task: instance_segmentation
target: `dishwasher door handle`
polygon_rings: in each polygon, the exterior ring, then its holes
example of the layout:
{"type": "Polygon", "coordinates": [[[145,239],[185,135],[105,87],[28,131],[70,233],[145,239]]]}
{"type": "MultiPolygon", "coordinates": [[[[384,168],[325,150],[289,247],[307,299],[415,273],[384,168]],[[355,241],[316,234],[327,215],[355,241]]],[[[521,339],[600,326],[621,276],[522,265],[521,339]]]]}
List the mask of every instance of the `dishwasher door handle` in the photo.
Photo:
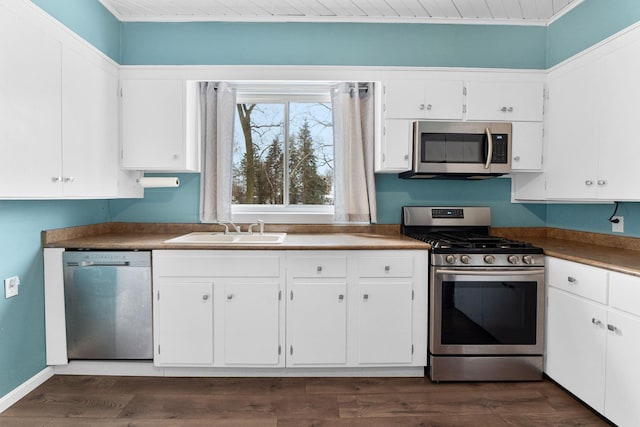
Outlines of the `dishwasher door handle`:
{"type": "MultiPolygon", "coordinates": [[[[129,261],[117,262],[97,262],[87,261],[83,261],[81,262],[75,265],[75,266],[84,267],[115,267],[130,266],[131,263],[129,261]]],[[[69,263],[68,266],[74,266],[72,263],[69,263]]]]}

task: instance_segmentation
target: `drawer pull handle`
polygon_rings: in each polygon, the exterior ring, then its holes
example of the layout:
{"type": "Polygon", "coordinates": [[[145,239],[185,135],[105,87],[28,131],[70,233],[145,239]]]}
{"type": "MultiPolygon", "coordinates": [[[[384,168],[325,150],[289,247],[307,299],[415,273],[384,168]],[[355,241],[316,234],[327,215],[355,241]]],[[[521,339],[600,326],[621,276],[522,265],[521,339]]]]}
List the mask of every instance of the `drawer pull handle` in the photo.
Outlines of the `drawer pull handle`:
{"type": "Polygon", "coordinates": [[[390,267],[391,266],[387,265],[384,267],[384,271],[388,273],[390,271],[390,267]]]}
{"type": "Polygon", "coordinates": [[[618,328],[616,326],[609,324],[607,324],[607,328],[609,331],[616,332],[618,331],[618,328]]]}
{"type": "Polygon", "coordinates": [[[577,281],[574,277],[570,276],[569,275],[567,279],[570,284],[575,284],[577,281]]]}
{"type": "Polygon", "coordinates": [[[602,321],[599,320],[595,318],[592,318],[592,323],[597,326],[598,326],[602,325],[602,321]]]}

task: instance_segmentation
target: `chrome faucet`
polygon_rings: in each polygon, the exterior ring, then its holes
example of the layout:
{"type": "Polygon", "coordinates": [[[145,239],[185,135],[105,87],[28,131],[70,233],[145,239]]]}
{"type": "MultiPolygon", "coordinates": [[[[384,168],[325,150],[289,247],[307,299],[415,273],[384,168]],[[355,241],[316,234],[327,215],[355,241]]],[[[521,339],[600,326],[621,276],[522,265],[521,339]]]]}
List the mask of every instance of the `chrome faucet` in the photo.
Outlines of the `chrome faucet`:
{"type": "Polygon", "coordinates": [[[258,226],[259,226],[259,234],[262,235],[264,234],[264,221],[259,219],[258,218],[257,223],[255,223],[251,224],[248,228],[248,232],[249,234],[253,234],[253,227],[258,226]]]}
{"type": "Polygon", "coordinates": [[[217,224],[224,226],[224,235],[229,234],[229,226],[230,224],[233,228],[235,233],[236,233],[240,234],[241,232],[240,228],[235,224],[231,221],[218,221],[217,224]]]}

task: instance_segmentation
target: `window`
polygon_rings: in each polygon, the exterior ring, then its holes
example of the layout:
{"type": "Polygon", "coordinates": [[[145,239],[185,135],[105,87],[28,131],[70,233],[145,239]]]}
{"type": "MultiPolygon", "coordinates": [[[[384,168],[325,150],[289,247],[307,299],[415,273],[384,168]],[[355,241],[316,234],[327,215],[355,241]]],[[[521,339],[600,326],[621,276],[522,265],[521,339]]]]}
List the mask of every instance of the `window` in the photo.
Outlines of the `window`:
{"type": "Polygon", "coordinates": [[[332,111],[329,87],[309,88],[311,87],[277,89],[271,88],[238,88],[233,144],[232,212],[234,220],[242,221],[244,216],[286,215],[307,216],[315,221],[320,216],[333,215],[334,175],[334,153],[332,111]]]}

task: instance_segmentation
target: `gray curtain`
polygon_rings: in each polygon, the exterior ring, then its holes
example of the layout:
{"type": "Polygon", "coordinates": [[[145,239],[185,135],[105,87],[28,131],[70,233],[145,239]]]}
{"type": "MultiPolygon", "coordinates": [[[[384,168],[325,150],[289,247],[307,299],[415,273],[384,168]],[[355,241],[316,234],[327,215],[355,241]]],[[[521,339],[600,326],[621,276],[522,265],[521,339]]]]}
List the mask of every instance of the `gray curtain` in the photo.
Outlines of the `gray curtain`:
{"type": "Polygon", "coordinates": [[[200,221],[205,222],[214,222],[231,219],[233,133],[236,105],[236,89],[223,82],[201,82],[200,87],[202,155],[200,203],[200,221]]]}
{"type": "Polygon", "coordinates": [[[374,83],[339,83],[332,91],[332,100],[335,154],[335,207],[334,222],[377,222],[377,213],[375,191],[374,160],[374,83]]]}

